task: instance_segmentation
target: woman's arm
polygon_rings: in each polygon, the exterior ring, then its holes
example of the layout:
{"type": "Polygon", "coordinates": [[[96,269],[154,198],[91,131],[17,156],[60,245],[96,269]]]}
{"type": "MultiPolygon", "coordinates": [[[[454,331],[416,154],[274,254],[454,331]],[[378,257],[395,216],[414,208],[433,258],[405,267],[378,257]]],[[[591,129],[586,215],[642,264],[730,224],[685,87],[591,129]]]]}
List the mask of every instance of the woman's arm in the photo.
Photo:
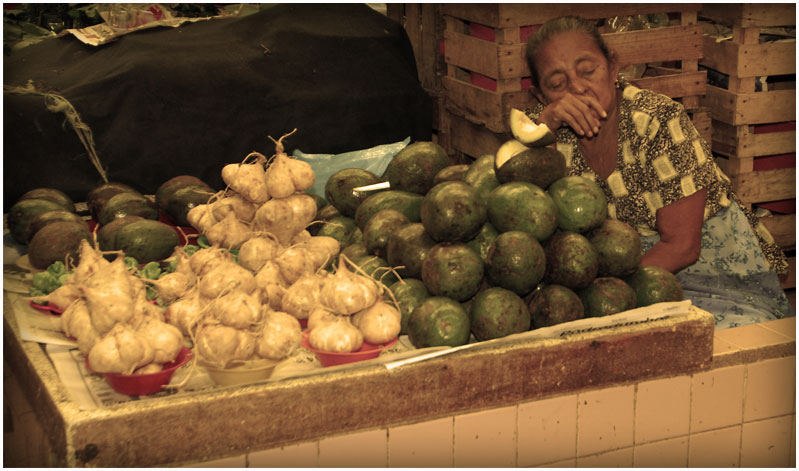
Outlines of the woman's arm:
{"type": "Polygon", "coordinates": [[[674,273],[692,264],[698,259],[701,247],[701,235],[707,190],[702,189],[689,196],[678,200],[657,210],[656,217],[656,227],[661,240],[644,254],[641,261],[641,265],[657,265],[674,273]]]}

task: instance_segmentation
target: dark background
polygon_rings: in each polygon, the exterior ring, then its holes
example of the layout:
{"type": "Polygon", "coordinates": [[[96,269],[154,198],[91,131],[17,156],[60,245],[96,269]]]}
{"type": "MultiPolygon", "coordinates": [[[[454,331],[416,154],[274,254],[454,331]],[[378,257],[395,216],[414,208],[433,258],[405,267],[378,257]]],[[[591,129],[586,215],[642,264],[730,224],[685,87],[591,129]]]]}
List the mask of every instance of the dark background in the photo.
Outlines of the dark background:
{"type": "MultiPolygon", "coordinates": [[[[110,180],[125,183],[149,195],[171,177],[187,174],[197,176],[216,188],[224,188],[219,172],[226,163],[239,162],[253,150],[271,157],[275,148],[269,136],[276,138],[298,128],[284,143],[289,155],[295,148],[307,153],[340,153],[399,141],[410,136],[412,141],[432,139],[432,100],[419,83],[411,45],[401,25],[362,4],[280,4],[243,18],[218,18],[171,28],[162,27],[131,33],[103,46],[85,45],[71,35],[49,39],[19,50],[4,58],[4,85],[23,86],[31,80],[40,88],[54,91],[69,100],[93,132],[97,152],[110,180]]],[[[55,187],[82,202],[89,190],[103,182],[64,114],[47,111],[42,97],[4,94],[4,213],[24,191],[39,187],[55,187]]]]}

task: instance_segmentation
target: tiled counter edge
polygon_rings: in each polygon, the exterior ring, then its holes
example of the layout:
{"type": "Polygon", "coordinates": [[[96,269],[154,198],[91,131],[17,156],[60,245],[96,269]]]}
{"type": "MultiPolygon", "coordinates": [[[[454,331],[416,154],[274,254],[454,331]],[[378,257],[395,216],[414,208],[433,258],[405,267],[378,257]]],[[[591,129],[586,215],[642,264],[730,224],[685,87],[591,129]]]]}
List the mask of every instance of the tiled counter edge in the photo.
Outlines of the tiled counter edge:
{"type": "Polygon", "coordinates": [[[631,327],[609,332],[587,332],[576,341],[513,342],[495,343],[391,370],[379,364],[286,380],[136,402],[92,411],[79,411],[69,399],[41,345],[21,341],[13,317],[4,312],[5,355],[32,401],[59,461],[68,466],[148,466],[186,462],[204,462],[362,430],[416,423],[471,412],[507,406],[551,396],[654,378],[667,377],[707,370],[713,365],[713,319],[698,315],[658,323],[648,328],[631,327]]]}

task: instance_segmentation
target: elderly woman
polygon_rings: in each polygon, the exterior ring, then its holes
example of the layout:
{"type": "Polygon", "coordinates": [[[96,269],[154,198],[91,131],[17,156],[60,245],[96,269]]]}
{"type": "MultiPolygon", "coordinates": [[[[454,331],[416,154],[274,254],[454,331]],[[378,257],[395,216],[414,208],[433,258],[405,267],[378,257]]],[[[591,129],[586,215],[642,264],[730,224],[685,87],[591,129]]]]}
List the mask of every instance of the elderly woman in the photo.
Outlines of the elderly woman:
{"type": "Polygon", "coordinates": [[[528,39],[526,53],[533,80],[533,92],[540,103],[526,112],[531,118],[548,126],[557,135],[557,148],[565,155],[569,173],[593,178],[606,193],[610,216],[632,225],[642,236],[645,251],[641,265],[658,265],[677,274],[686,296],[696,305],[714,314],[718,329],[765,321],[792,315],[793,309],[780,286],[778,275],[788,272],[785,256],[766,229],[732,192],[730,181],[716,165],[708,145],[698,134],[681,104],[654,92],[637,88],[619,79],[619,65],[613,52],[605,45],[594,24],[577,17],[560,17],[547,22],[528,39]]]}

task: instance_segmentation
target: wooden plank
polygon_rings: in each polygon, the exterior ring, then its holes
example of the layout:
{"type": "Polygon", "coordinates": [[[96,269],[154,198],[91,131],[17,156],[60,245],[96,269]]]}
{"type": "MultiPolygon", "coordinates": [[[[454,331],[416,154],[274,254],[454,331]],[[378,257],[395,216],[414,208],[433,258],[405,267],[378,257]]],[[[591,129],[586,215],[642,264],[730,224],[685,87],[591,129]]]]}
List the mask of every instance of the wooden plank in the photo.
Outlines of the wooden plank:
{"type": "Polygon", "coordinates": [[[755,157],[796,152],[796,131],[786,131],[758,134],[750,132],[747,125],[735,126],[716,120],[713,124],[713,151],[729,156],[741,158],[748,157],[755,157]]]}
{"type": "Polygon", "coordinates": [[[502,115],[502,106],[501,97],[495,93],[449,77],[442,77],[442,83],[447,95],[447,107],[456,114],[468,117],[470,121],[484,125],[490,129],[500,131],[506,129],[502,115]]]}
{"type": "Polygon", "coordinates": [[[724,41],[718,42],[710,36],[704,36],[703,43],[704,58],[700,60],[701,64],[725,74],[740,77],[750,77],[792,74],[796,72],[796,42],[777,42],[749,45],[738,44],[731,41],[724,41]]]}
{"type": "Polygon", "coordinates": [[[640,88],[650,89],[673,98],[704,95],[706,90],[706,71],[689,72],[678,74],[668,75],[653,77],[645,77],[638,79],[629,81],[640,88]]]}
{"type": "Polygon", "coordinates": [[[421,76],[420,72],[421,68],[422,53],[421,49],[422,45],[422,41],[419,18],[419,5],[417,4],[409,3],[405,5],[405,29],[411,43],[415,59],[417,70],[417,75],[421,81],[421,76]]]}
{"type": "MultiPolygon", "coordinates": [[[[655,62],[698,59],[702,57],[702,46],[701,27],[697,25],[654,28],[649,30],[612,33],[602,35],[609,47],[617,53],[619,62],[622,66],[655,62]]],[[[444,33],[446,40],[446,62],[474,71],[495,79],[531,76],[525,55],[525,44],[498,44],[454,32],[448,31],[444,33]]]]}
{"type": "Polygon", "coordinates": [[[773,214],[769,216],[763,217],[759,219],[769,231],[774,238],[776,243],[782,247],[793,247],[796,243],[796,214],[773,214]]]}
{"type": "Polygon", "coordinates": [[[421,56],[421,68],[419,72],[422,85],[426,90],[439,93],[441,88],[439,80],[439,76],[444,74],[444,61],[443,56],[440,52],[440,43],[443,37],[444,25],[438,10],[438,4],[433,4],[423,3],[421,6],[421,29],[422,35],[421,56]]]}
{"type": "Polygon", "coordinates": [[[712,121],[709,110],[702,108],[691,110],[687,110],[691,118],[693,124],[702,139],[709,143],[711,142],[712,134],[712,121]]]}
{"type": "Polygon", "coordinates": [[[747,141],[740,145],[742,156],[761,156],[791,153],[796,151],[796,131],[785,131],[763,134],[752,134],[747,141]]]}
{"type": "Polygon", "coordinates": [[[729,157],[722,155],[718,155],[714,158],[717,164],[724,174],[732,178],[745,173],[751,173],[754,169],[754,158],[750,157],[741,158],[729,157]]]}
{"type": "Polygon", "coordinates": [[[454,16],[466,20],[493,27],[511,27],[539,25],[552,18],[565,15],[579,15],[584,18],[591,19],[602,19],[617,16],[627,16],[645,14],[699,11],[701,4],[695,3],[681,3],[671,4],[641,2],[637,3],[610,4],[604,3],[507,3],[491,4],[469,3],[441,3],[441,14],[454,16]]]}
{"type": "Polygon", "coordinates": [[[611,33],[601,35],[610,49],[617,51],[619,63],[623,67],[629,65],[665,61],[698,59],[702,58],[702,40],[701,25],[682,25],[678,26],[654,28],[646,30],[611,33]]]}
{"type": "Polygon", "coordinates": [[[490,131],[484,127],[473,123],[462,117],[451,114],[448,118],[450,122],[451,137],[450,144],[452,148],[465,154],[473,158],[477,158],[485,154],[494,154],[503,143],[512,138],[508,133],[495,133],[490,131]]]}
{"type": "Polygon", "coordinates": [[[729,26],[735,25],[745,27],[786,26],[795,25],[796,17],[795,4],[791,3],[734,4],[726,3],[703,3],[699,16],[704,17],[729,26]]]}
{"type": "Polygon", "coordinates": [[[500,70],[498,54],[500,53],[497,44],[492,42],[473,37],[468,35],[446,30],[444,34],[445,42],[445,62],[449,65],[453,65],[488,76],[494,79],[507,78],[500,70]]]}
{"type": "Polygon", "coordinates": [[[750,172],[731,177],[733,189],[742,201],[746,203],[753,203],[774,201],[795,198],[796,194],[796,183],[795,179],[796,173],[796,168],[786,168],[784,169],[766,170],[750,172]]]}
{"type": "Polygon", "coordinates": [[[734,125],[771,123],[795,120],[795,90],[777,90],[764,92],[746,93],[734,93],[712,85],[707,85],[705,96],[702,101],[702,106],[710,108],[714,119],[734,125]]]}

